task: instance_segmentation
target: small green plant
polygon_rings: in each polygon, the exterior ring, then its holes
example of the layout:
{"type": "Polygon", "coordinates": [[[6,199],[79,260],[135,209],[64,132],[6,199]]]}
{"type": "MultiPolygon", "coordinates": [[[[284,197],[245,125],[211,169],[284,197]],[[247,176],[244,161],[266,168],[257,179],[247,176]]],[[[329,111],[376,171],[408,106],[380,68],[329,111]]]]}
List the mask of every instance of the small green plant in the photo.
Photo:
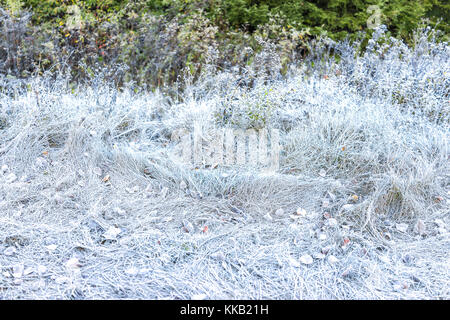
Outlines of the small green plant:
{"type": "Polygon", "coordinates": [[[18,15],[21,10],[23,6],[23,4],[21,0],[6,0],[6,7],[11,13],[14,16],[18,15]]]}

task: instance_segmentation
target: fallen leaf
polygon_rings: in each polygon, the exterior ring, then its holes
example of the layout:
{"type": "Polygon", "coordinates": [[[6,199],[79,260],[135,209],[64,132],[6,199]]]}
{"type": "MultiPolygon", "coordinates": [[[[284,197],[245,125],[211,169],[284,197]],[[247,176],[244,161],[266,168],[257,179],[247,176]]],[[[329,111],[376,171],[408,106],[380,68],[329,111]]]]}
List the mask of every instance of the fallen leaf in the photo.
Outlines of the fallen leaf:
{"type": "Polygon", "coordinates": [[[396,291],[399,291],[404,290],[409,288],[409,285],[405,282],[399,282],[401,281],[398,282],[393,285],[393,289],[396,291]]]}
{"type": "Polygon", "coordinates": [[[218,252],[214,252],[216,253],[211,254],[211,258],[215,259],[219,261],[221,261],[225,260],[225,256],[224,256],[223,252],[219,251],[218,252]]]}
{"type": "Polygon", "coordinates": [[[74,257],[68,260],[65,265],[67,269],[76,270],[80,268],[81,266],[79,259],[74,257]]]}
{"type": "Polygon", "coordinates": [[[98,175],[99,176],[103,175],[102,174],[102,169],[98,167],[95,167],[93,170],[94,174],[98,175]]]}
{"type": "Polygon", "coordinates": [[[24,266],[23,264],[20,264],[13,266],[13,272],[12,274],[14,278],[21,278],[23,274],[24,270],[24,266]]]}
{"type": "Polygon", "coordinates": [[[208,226],[205,226],[202,231],[204,233],[206,233],[208,230],[208,226]]]}
{"type": "Polygon", "coordinates": [[[40,289],[44,287],[45,287],[45,280],[41,279],[34,281],[30,284],[31,290],[35,291],[40,289]]]}
{"type": "Polygon", "coordinates": [[[351,277],[352,274],[354,274],[352,266],[350,266],[344,270],[341,274],[341,277],[351,277]]]}
{"type": "Polygon", "coordinates": [[[44,158],[40,157],[37,157],[35,161],[38,168],[39,167],[43,167],[47,162],[44,158]]]}
{"type": "Polygon", "coordinates": [[[339,261],[338,258],[333,255],[331,255],[328,257],[328,261],[330,264],[334,264],[338,262],[339,261]]]}
{"type": "Polygon", "coordinates": [[[16,253],[16,249],[13,247],[8,247],[8,248],[4,250],[4,255],[9,256],[11,256],[16,253]]]}
{"type": "Polygon", "coordinates": [[[121,229],[113,226],[111,226],[103,235],[104,238],[108,240],[116,240],[117,236],[121,233],[121,229]]]}
{"type": "Polygon", "coordinates": [[[17,176],[13,173],[11,173],[7,175],[5,179],[6,183],[12,183],[16,181],[17,180],[17,176]]]}
{"type": "Polygon", "coordinates": [[[386,264],[390,264],[391,262],[389,257],[385,255],[382,255],[378,256],[379,259],[386,264]]]}
{"type": "Polygon", "coordinates": [[[313,257],[316,259],[317,259],[321,260],[325,258],[325,254],[321,253],[314,253],[313,257]]]}
{"type": "Polygon", "coordinates": [[[406,232],[408,228],[408,224],[404,223],[399,223],[397,224],[396,225],[396,229],[401,232],[405,233],[406,232]]]}
{"type": "Polygon", "coordinates": [[[414,232],[422,236],[426,231],[426,227],[424,221],[419,219],[415,225],[414,230],[414,232]]]}
{"type": "Polygon", "coordinates": [[[58,245],[52,244],[44,247],[46,248],[46,249],[51,252],[55,250],[56,250],[57,246],[58,245]]]}
{"type": "Polygon", "coordinates": [[[110,179],[110,175],[107,175],[103,177],[102,181],[104,182],[108,182],[110,179]]]}
{"type": "Polygon", "coordinates": [[[331,227],[333,227],[337,226],[338,223],[337,220],[333,218],[329,218],[326,222],[327,225],[331,227]]]}
{"type": "Polygon", "coordinates": [[[153,189],[151,185],[152,184],[148,184],[144,190],[147,194],[148,193],[152,192],[152,188],[153,189]]]}
{"type": "Polygon", "coordinates": [[[6,173],[9,169],[8,165],[4,164],[5,165],[2,165],[0,170],[2,174],[6,173]]]}
{"type": "Polygon", "coordinates": [[[60,276],[62,277],[58,277],[54,279],[57,284],[62,284],[68,282],[69,282],[70,279],[69,278],[65,276],[60,276]]]}
{"type": "Polygon", "coordinates": [[[139,191],[139,187],[137,186],[135,186],[131,188],[126,187],[128,188],[125,188],[126,191],[131,194],[137,193],[139,191]]]}
{"type": "Polygon", "coordinates": [[[359,198],[358,195],[352,195],[353,202],[354,200],[355,202],[358,201],[359,198]]]}
{"type": "Polygon", "coordinates": [[[299,216],[306,216],[307,212],[306,214],[306,210],[300,207],[298,209],[297,207],[296,214],[299,216]]]}
{"type": "Polygon", "coordinates": [[[295,259],[291,257],[289,259],[289,263],[294,267],[300,267],[300,263],[295,259]]]}
{"type": "Polygon", "coordinates": [[[25,276],[30,274],[34,272],[32,271],[34,271],[32,267],[28,267],[23,271],[23,275],[25,275],[25,276]]]}
{"type": "Polygon", "coordinates": [[[332,248],[331,246],[327,246],[323,248],[322,247],[321,251],[323,254],[327,254],[332,248]]]}
{"type": "Polygon", "coordinates": [[[4,243],[8,245],[9,246],[23,246],[28,244],[29,243],[29,239],[20,235],[16,234],[14,235],[8,236],[4,238],[4,243]]]}
{"type": "Polygon", "coordinates": [[[126,274],[134,276],[138,274],[139,273],[139,269],[135,268],[136,267],[132,267],[128,269],[125,272],[126,274]]]}
{"type": "Polygon", "coordinates": [[[120,215],[123,215],[127,212],[119,207],[115,207],[113,210],[114,212],[120,215]]]}
{"type": "Polygon", "coordinates": [[[300,259],[299,259],[301,263],[308,265],[313,263],[313,258],[308,254],[306,254],[302,256],[301,255],[300,259]]]}
{"type": "Polygon", "coordinates": [[[344,238],[343,243],[344,246],[348,245],[350,242],[351,241],[347,238],[344,238]]]}
{"type": "Polygon", "coordinates": [[[37,270],[40,275],[46,272],[47,271],[47,267],[43,265],[38,265],[37,270]]]}
{"type": "Polygon", "coordinates": [[[65,200],[64,196],[59,193],[55,193],[53,198],[56,203],[60,204],[64,202],[65,200]]]}
{"type": "Polygon", "coordinates": [[[346,211],[350,211],[353,207],[355,205],[350,204],[346,204],[342,206],[342,209],[346,211]]]}
{"type": "Polygon", "coordinates": [[[183,231],[187,233],[192,233],[194,229],[194,227],[192,223],[187,220],[183,220],[183,231]]]}

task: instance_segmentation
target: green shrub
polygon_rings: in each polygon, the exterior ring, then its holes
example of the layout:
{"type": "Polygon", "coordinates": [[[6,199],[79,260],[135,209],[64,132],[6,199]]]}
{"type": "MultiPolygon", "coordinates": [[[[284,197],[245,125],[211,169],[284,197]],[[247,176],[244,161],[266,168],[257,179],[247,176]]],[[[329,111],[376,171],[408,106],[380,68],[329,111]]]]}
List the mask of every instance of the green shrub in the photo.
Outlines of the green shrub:
{"type": "MultiPolygon", "coordinates": [[[[186,72],[195,79],[208,61],[220,69],[232,66],[246,67],[262,48],[259,39],[272,44],[281,58],[279,73],[285,74],[290,63],[305,55],[310,39],[320,35],[326,35],[334,39],[361,37],[361,31],[367,31],[367,39],[372,35],[366,24],[373,12],[367,10],[370,5],[376,5],[381,9],[380,22],[388,27],[388,34],[406,39],[412,45],[412,32],[425,18],[427,24],[435,24],[442,19],[437,28],[443,31],[443,38],[448,39],[449,4],[439,0],[395,0],[391,1],[371,0],[302,0],[296,1],[284,0],[99,0],[0,0],[0,5],[6,12],[0,22],[1,30],[10,29],[0,35],[0,72],[20,77],[25,77],[46,71],[70,68],[74,81],[92,75],[95,70],[107,66],[122,65],[120,76],[114,75],[118,84],[132,81],[138,85],[160,86],[175,82],[186,72]]],[[[363,49],[367,42],[363,42],[363,49]]]]}

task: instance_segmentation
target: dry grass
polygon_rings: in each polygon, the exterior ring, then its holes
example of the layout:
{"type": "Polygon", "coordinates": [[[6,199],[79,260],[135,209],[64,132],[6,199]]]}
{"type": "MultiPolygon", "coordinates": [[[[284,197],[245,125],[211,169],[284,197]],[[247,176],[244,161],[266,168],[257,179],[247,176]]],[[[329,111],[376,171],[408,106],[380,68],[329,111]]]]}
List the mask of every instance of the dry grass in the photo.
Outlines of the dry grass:
{"type": "MultiPolygon", "coordinates": [[[[418,112],[414,101],[405,104],[392,101],[388,88],[399,90],[407,96],[419,82],[406,81],[394,74],[385,75],[388,64],[402,64],[400,60],[381,59],[374,62],[376,52],[352,63],[356,65],[376,64],[371,80],[375,83],[385,76],[379,91],[373,91],[373,83],[367,82],[362,89],[355,79],[362,71],[344,71],[343,75],[326,78],[317,71],[298,69],[286,80],[256,83],[254,87],[243,88],[232,73],[219,75],[188,88],[182,101],[174,102],[160,93],[119,92],[105,85],[87,85],[68,93],[63,80],[36,79],[28,81],[24,90],[4,77],[1,87],[7,88],[0,97],[0,232],[0,299],[188,299],[202,295],[207,299],[450,299],[449,193],[448,100],[443,94],[448,78],[448,46],[444,51],[428,57],[421,73],[433,78],[435,86],[421,95],[438,112],[431,115],[428,108],[418,112]],[[256,125],[254,111],[272,108],[273,112],[260,114],[267,124],[282,130],[282,149],[279,173],[271,175],[248,169],[225,168],[193,170],[174,161],[167,155],[174,146],[169,136],[178,128],[191,128],[193,119],[218,125],[246,128],[256,125]],[[413,229],[419,220],[426,227],[420,235],[413,229]],[[314,257],[311,265],[300,262],[306,253],[314,257]],[[305,208],[306,216],[295,216],[298,207],[305,208]],[[405,223],[408,230],[400,231],[405,223]]],[[[409,48],[402,71],[408,73],[414,64],[406,58],[417,53],[409,48]]]]}

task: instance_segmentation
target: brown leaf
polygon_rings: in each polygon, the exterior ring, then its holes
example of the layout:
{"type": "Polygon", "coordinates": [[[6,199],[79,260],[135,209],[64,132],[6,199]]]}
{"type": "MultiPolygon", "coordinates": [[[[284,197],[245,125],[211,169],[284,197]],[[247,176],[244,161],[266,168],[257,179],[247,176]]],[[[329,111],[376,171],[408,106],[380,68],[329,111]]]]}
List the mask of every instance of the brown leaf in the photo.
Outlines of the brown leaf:
{"type": "Polygon", "coordinates": [[[306,255],[302,255],[299,260],[300,260],[301,263],[304,264],[308,265],[313,263],[313,258],[308,254],[304,254],[306,255]]]}
{"type": "Polygon", "coordinates": [[[423,221],[419,219],[415,225],[414,230],[415,233],[417,233],[422,236],[426,231],[426,227],[423,221]]]}
{"type": "Polygon", "coordinates": [[[78,258],[72,258],[68,260],[65,265],[67,269],[70,269],[75,270],[80,268],[81,266],[80,262],[79,262],[78,258]]]}
{"type": "Polygon", "coordinates": [[[300,207],[298,209],[297,207],[296,214],[296,215],[301,216],[306,216],[307,212],[306,214],[306,210],[300,207]]]}

